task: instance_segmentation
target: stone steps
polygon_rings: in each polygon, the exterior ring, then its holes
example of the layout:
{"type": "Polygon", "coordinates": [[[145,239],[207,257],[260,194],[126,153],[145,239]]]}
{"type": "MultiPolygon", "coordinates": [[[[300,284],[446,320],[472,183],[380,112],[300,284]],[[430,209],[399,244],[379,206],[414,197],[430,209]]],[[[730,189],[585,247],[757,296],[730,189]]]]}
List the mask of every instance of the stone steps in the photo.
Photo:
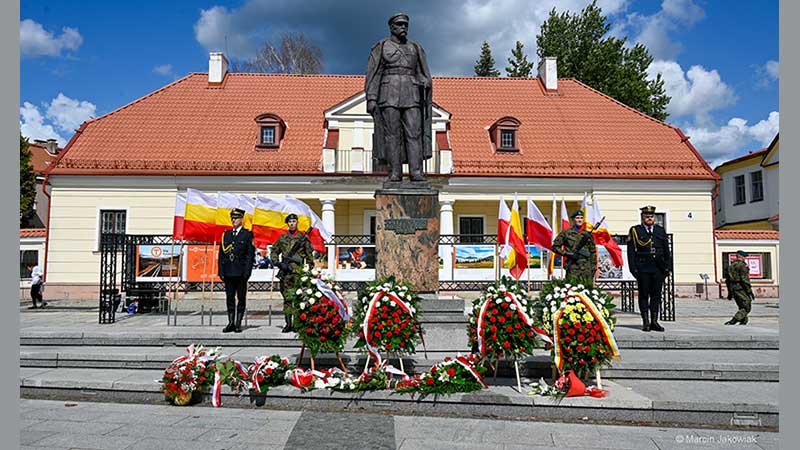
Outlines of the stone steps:
{"type": "MultiPolygon", "coordinates": [[[[622,352],[622,358],[600,374],[607,379],[711,380],[777,382],[779,375],[778,351],[764,351],[751,352],[747,357],[748,362],[740,362],[746,356],[739,351],[675,351],[630,350],[622,352]]],[[[179,347],[101,347],[79,346],[20,346],[20,367],[75,368],[125,368],[137,370],[152,370],[163,369],[184,350],[179,347]]],[[[224,353],[245,363],[260,355],[278,354],[296,361],[299,354],[299,347],[223,347],[224,353]]],[[[420,352],[412,356],[404,357],[403,366],[409,372],[424,372],[447,356],[454,356],[456,352],[440,351],[420,352]]],[[[539,350],[521,364],[522,375],[534,379],[551,376],[549,353],[539,350]]],[[[367,360],[362,352],[351,349],[341,353],[342,359],[350,370],[357,371],[362,369],[367,360]]],[[[315,358],[315,363],[321,367],[337,366],[339,362],[333,354],[322,354],[315,358]]],[[[513,366],[502,361],[499,370],[500,376],[513,376],[513,366]]],[[[310,357],[306,352],[302,365],[310,367],[310,357]]],[[[390,358],[390,364],[400,368],[400,363],[394,358],[390,358]]]]}
{"type": "MultiPolygon", "coordinates": [[[[421,398],[384,391],[353,394],[334,393],[324,390],[304,393],[290,386],[274,387],[266,396],[266,408],[316,410],[351,410],[409,414],[506,418],[524,418],[534,420],[587,421],[609,423],[630,423],[660,425],[703,425],[773,428],[778,427],[777,383],[666,381],[651,383],[642,380],[638,383],[606,381],[604,386],[611,393],[604,400],[587,397],[563,399],[560,403],[550,399],[517,392],[511,379],[499,379],[486,390],[471,393],[421,398]],[[730,401],[733,395],[737,402],[730,401]]],[[[61,368],[24,368],[20,368],[20,394],[24,398],[164,404],[164,397],[157,382],[162,374],[160,370],[61,368]]],[[[222,404],[227,408],[251,408],[251,399],[233,396],[227,387],[223,387],[222,404]]],[[[204,404],[209,404],[207,395],[204,404]]]]}

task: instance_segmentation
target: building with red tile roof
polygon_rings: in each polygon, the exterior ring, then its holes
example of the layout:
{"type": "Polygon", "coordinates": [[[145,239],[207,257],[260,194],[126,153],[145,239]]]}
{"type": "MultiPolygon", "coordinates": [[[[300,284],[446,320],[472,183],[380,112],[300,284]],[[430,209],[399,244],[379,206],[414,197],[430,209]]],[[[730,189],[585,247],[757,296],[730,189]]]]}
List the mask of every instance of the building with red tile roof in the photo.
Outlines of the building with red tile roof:
{"type": "MultiPolygon", "coordinates": [[[[107,114],[83,123],[46,173],[53,187],[47,270],[50,292],[58,292],[58,286],[82,292],[71,296],[96,295],[99,273],[98,241],[102,229],[138,234],[170,234],[176,194],[190,188],[272,196],[291,195],[308,203],[336,235],[364,235],[374,233],[375,193],[386,175],[372,170],[372,118],[366,112],[362,76],[245,74],[228,72],[223,58],[213,54],[209,73],[192,73],[107,114]]],[[[698,272],[714,271],[713,216],[711,194],[718,177],[679,129],[645,115],[573,79],[548,78],[549,70],[535,78],[433,77],[433,156],[424,166],[432,185],[439,191],[441,234],[497,233],[498,199],[518,193],[521,198],[530,197],[548,219],[555,218],[554,199],[564,199],[570,209],[576,208],[586,195],[590,204],[600,204],[611,232],[624,235],[639,218],[639,206],[656,204],[668,232],[675,234],[676,282],[680,289],[693,284],[698,272]],[[514,145],[506,149],[497,138],[499,129],[512,132],[514,145]]],[[[468,272],[459,274],[448,256],[439,277],[472,277],[468,272]]],[[[546,275],[538,268],[532,275],[535,280],[546,275]]],[[[335,255],[329,255],[329,268],[336,264],[335,255]]],[[[337,276],[351,276],[344,269],[337,276]]]]}

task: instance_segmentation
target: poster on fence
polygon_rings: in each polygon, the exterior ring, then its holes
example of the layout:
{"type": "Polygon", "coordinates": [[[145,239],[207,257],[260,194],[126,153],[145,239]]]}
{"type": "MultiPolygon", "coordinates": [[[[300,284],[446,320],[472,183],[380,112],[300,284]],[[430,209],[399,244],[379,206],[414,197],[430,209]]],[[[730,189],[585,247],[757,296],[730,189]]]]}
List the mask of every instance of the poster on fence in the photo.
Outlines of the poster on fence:
{"type": "Polygon", "coordinates": [[[337,255],[336,259],[337,263],[337,270],[343,270],[353,269],[358,270],[371,269],[375,269],[376,259],[376,253],[375,246],[353,246],[349,247],[336,247],[337,255]]]}
{"type": "Polygon", "coordinates": [[[542,268],[542,260],[543,254],[541,250],[537,246],[533,245],[527,245],[526,247],[528,254],[528,268],[532,269],[537,268],[542,268]]]}
{"type": "Polygon", "coordinates": [[[174,280],[180,276],[181,258],[179,247],[175,247],[171,245],[137,245],[136,252],[136,282],[146,281],[155,282],[174,280]]]}
{"type": "Polygon", "coordinates": [[[222,282],[216,275],[218,271],[216,249],[218,252],[218,248],[212,245],[200,245],[194,244],[185,246],[184,263],[184,267],[185,281],[192,282],[222,282]]]}

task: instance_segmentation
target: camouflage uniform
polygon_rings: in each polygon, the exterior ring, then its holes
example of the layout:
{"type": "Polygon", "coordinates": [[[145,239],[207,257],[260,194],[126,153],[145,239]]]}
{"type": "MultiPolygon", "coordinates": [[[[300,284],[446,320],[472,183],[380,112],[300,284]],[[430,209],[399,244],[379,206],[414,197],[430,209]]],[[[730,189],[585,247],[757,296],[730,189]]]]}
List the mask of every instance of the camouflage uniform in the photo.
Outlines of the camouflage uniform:
{"type": "Polygon", "coordinates": [[[743,323],[747,323],[747,317],[751,309],[751,303],[753,295],[749,275],[749,267],[743,260],[735,260],[729,264],[726,280],[729,290],[729,295],[732,295],[739,309],[737,313],[733,317],[732,321],[743,323]]]}
{"type": "Polygon", "coordinates": [[[304,263],[313,266],[314,261],[313,256],[313,249],[310,240],[304,233],[297,231],[293,234],[287,231],[286,233],[280,236],[272,246],[270,255],[270,259],[277,264],[279,255],[283,257],[283,261],[289,264],[291,268],[290,272],[283,277],[280,281],[280,290],[284,300],[284,310],[289,306],[289,293],[294,287],[297,277],[297,271],[302,269],[304,263]],[[297,243],[297,245],[292,258],[301,262],[291,261],[286,259],[297,243]]]}
{"type": "Polygon", "coordinates": [[[573,226],[562,231],[553,242],[553,247],[554,252],[562,255],[574,255],[576,259],[571,261],[565,258],[565,266],[567,266],[567,277],[594,282],[597,266],[597,259],[595,243],[590,231],[586,230],[579,231],[573,226]],[[586,242],[576,254],[575,249],[582,240],[584,235],[586,235],[586,242]]]}

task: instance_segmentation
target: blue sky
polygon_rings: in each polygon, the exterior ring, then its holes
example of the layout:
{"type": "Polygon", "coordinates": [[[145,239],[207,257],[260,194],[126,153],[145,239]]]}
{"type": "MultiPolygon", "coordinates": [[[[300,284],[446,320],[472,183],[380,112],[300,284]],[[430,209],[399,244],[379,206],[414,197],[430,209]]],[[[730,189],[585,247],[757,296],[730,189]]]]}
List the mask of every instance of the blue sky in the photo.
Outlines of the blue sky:
{"type": "MultiPolygon", "coordinates": [[[[21,4],[20,40],[21,52],[21,91],[20,122],[24,134],[32,138],[56,138],[63,146],[83,120],[110,112],[191,72],[207,72],[208,51],[225,51],[231,60],[251,57],[260,43],[287,31],[303,31],[323,49],[326,73],[364,73],[369,46],[387,34],[386,19],[399,8],[396,4],[351,0],[330,1],[260,0],[216,1],[59,2],[28,0],[21,4]]],[[[671,99],[669,123],[679,126],[711,164],[766,146],[778,130],[778,1],[742,2],[711,0],[602,0],[598,3],[609,18],[612,34],[645,44],[656,59],[649,73],[663,73],[671,99]]],[[[577,12],[589,2],[584,0],[540,1],[512,0],[424,1],[404,1],[401,8],[411,16],[410,36],[425,46],[434,75],[470,75],[483,39],[489,42],[501,73],[515,40],[522,40],[530,60],[536,60],[535,37],[552,6],[577,12]]]]}

